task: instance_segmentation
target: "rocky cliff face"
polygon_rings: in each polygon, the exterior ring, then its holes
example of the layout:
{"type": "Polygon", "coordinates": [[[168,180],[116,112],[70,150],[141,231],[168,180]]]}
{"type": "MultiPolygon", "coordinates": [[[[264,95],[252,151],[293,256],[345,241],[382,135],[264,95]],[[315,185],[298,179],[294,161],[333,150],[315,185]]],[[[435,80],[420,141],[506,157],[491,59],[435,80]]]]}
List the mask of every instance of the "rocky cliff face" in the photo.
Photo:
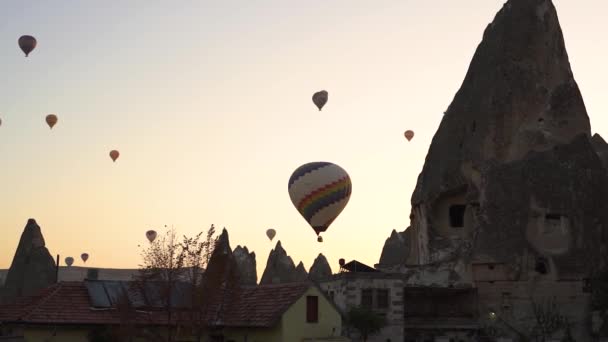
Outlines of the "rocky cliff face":
{"type": "Polygon", "coordinates": [[[319,254],[317,258],[314,261],[309,271],[309,279],[317,282],[328,279],[333,275],[332,271],[330,266],[326,258],[323,254],[319,254]]]}
{"type": "Polygon", "coordinates": [[[594,148],[594,149],[602,161],[602,162],[604,166],[608,171],[608,144],[604,140],[599,134],[595,134],[592,139],[592,144],[594,148]]]}
{"type": "Polygon", "coordinates": [[[52,284],[56,281],[56,265],[54,260],[45,246],[45,241],[40,228],[34,219],[29,219],[21,237],[11,265],[7,275],[2,293],[5,300],[9,300],[18,296],[24,296],[31,295],[44,288],[52,284]]]}
{"type": "Polygon", "coordinates": [[[572,74],[562,33],[554,6],[549,0],[510,0],[505,4],[485,31],[482,40],[475,53],[463,83],[445,114],[438,130],[434,137],[412,198],[412,205],[434,200],[446,192],[455,191],[470,185],[471,172],[466,169],[489,160],[500,163],[521,160],[529,151],[546,151],[557,145],[568,143],[581,133],[590,138],[590,125],[581,94],[572,74]]]}
{"type": "Polygon", "coordinates": [[[256,265],[255,252],[250,253],[246,247],[242,247],[238,245],[233,252],[234,257],[236,261],[239,272],[240,278],[240,283],[243,285],[257,285],[257,274],[256,265]]]}
{"type": "Polygon", "coordinates": [[[272,284],[293,282],[296,281],[296,268],[292,258],[288,256],[286,252],[283,248],[280,241],[278,241],[276,247],[270,253],[267,262],[267,264],[261,279],[260,284],[272,284]]]}
{"type": "Polygon", "coordinates": [[[307,280],[309,276],[302,262],[303,261],[300,261],[295,270],[296,275],[295,276],[295,281],[299,282],[303,282],[307,280]]]}
{"type": "Polygon", "coordinates": [[[378,267],[383,268],[400,265],[404,265],[409,263],[407,259],[410,254],[410,246],[411,240],[410,238],[411,232],[410,228],[405,230],[406,231],[400,232],[393,230],[390,237],[386,239],[381,255],[378,267]]]}
{"type": "MultiPolygon", "coordinates": [[[[461,87],[447,111],[434,137],[412,198],[412,250],[398,254],[392,246],[400,244],[395,237],[387,241],[386,258],[392,262],[407,259],[423,264],[450,261],[466,279],[464,265],[471,260],[478,262],[510,262],[514,278],[523,267],[524,255],[543,258],[556,263],[557,273],[569,273],[578,265],[590,265],[577,255],[595,241],[588,240],[608,225],[604,213],[592,203],[604,203],[606,174],[600,160],[605,142],[598,136],[591,139],[589,121],[581,94],[573,77],[556,11],[550,0],[509,0],[486,29],[461,87]],[[539,231],[544,231],[551,236],[541,238],[539,231]],[[563,233],[553,232],[559,226],[563,233]]],[[[582,267],[578,274],[588,272],[582,267]]]]}

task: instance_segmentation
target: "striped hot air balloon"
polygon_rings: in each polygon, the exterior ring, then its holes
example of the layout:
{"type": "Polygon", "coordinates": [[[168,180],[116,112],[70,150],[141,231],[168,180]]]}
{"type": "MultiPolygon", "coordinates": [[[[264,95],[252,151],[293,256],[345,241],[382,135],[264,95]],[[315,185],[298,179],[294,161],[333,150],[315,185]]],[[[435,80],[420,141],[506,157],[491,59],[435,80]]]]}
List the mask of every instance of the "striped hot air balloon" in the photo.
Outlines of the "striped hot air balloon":
{"type": "Polygon", "coordinates": [[[325,231],[344,209],[348,202],[351,194],[352,187],[351,180],[346,171],[339,166],[328,162],[313,162],[301,166],[295,170],[289,180],[288,189],[291,200],[295,207],[314,230],[317,235],[325,231]]]}

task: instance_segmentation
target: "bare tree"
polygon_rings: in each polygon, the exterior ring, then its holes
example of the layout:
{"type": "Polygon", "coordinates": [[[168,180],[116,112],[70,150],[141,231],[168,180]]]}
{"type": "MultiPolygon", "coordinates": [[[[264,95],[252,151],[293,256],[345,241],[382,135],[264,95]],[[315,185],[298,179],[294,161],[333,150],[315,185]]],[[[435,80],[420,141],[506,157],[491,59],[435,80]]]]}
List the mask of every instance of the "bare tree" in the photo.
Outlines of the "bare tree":
{"type": "MultiPolygon", "coordinates": [[[[200,341],[203,335],[203,331],[205,299],[201,290],[202,286],[202,275],[209,261],[215,245],[215,229],[212,224],[205,234],[201,232],[193,237],[184,236],[180,242],[174,229],[168,230],[165,235],[157,239],[142,251],[143,262],[140,266],[139,272],[134,283],[136,291],[144,295],[150,293],[149,289],[152,288],[158,291],[158,298],[147,298],[151,300],[160,299],[166,321],[167,331],[166,336],[159,332],[152,331],[152,335],[145,337],[150,340],[171,342],[175,340],[174,332],[179,328],[187,326],[191,328],[200,341]],[[176,314],[175,296],[179,294],[178,282],[186,283],[189,289],[191,306],[188,310],[190,316],[187,322],[180,322],[185,316],[176,314]]],[[[150,323],[156,323],[150,316],[150,323]]]]}

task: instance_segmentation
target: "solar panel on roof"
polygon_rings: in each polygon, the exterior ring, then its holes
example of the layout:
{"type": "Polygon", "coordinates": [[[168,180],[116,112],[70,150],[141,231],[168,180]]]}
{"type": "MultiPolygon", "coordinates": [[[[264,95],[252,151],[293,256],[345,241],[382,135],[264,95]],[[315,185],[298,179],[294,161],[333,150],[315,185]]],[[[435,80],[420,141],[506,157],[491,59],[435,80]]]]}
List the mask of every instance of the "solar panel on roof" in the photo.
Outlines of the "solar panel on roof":
{"type": "Polygon", "coordinates": [[[85,284],[89,297],[91,305],[97,308],[107,308],[112,306],[107,296],[102,282],[92,281],[86,281],[85,284]]]}
{"type": "Polygon", "coordinates": [[[125,296],[126,294],[125,290],[121,281],[104,281],[103,284],[104,287],[108,296],[109,301],[112,306],[116,306],[120,301],[122,296],[125,296]]]}

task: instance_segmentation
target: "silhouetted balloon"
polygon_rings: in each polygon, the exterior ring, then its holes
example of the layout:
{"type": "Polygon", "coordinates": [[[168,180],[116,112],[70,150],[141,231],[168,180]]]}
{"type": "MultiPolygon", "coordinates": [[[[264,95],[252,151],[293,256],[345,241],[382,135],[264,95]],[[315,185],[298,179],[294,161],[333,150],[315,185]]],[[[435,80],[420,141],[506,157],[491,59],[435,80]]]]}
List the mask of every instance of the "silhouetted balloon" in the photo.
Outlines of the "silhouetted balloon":
{"type": "Polygon", "coordinates": [[[288,183],[288,191],[292,202],[296,208],[318,235],[326,230],[344,209],[348,202],[351,194],[352,188],[351,180],[346,171],[339,166],[328,162],[313,162],[301,166],[293,172],[288,183]]]}
{"type": "Polygon", "coordinates": [[[276,233],[275,229],[268,229],[266,232],[267,237],[272,241],[276,234],[276,233]]]}
{"type": "Polygon", "coordinates": [[[154,241],[157,236],[157,232],[153,230],[150,230],[146,232],[146,236],[147,238],[150,242],[151,244],[154,241]]]}
{"type": "Polygon", "coordinates": [[[46,116],[46,122],[49,126],[52,129],[55,124],[57,123],[58,119],[58,117],[54,114],[50,114],[46,116]]]}
{"type": "Polygon", "coordinates": [[[87,253],[83,253],[81,254],[81,258],[85,264],[88,259],[89,257],[89,254],[87,253]]]}
{"type": "Polygon", "coordinates": [[[340,257],[339,262],[340,267],[343,267],[345,264],[345,259],[341,258],[340,257]]]}
{"type": "Polygon", "coordinates": [[[73,264],[74,260],[72,257],[66,257],[65,259],[65,263],[69,266],[71,266],[73,264]]]}
{"type": "Polygon", "coordinates": [[[317,239],[318,242],[323,242],[323,240],[322,236],[318,236],[317,239]]]}
{"type": "Polygon", "coordinates": [[[120,153],[116,150],[112,150],[109,154],[112,160],[115,162],[118,157],[119,157],[120,153]]]}
{"type": "Polygon", "coordinates": [[[314,93],[312,98],[313,102],[319,109],[319,111],[321,111],[324,105],[327,103],[328,99],[328,92],[324,90],[314,93]]]}
{"type": "Polygon", "coordinates": [[[412,141],[411,140],[414,136],[414,132],[412,130],[408,130],[406,131],[405,131],[404,135],[408,141],[412,141]]]}
{"type": "Polygon", "coordinates": [[[24,52],[26,57],[34,50],[37,44],[37,43],[36,39],[32,36],[26,35],[24,35],[19,38],[18,42],[19,46],[23,52],[24,52]]]}

